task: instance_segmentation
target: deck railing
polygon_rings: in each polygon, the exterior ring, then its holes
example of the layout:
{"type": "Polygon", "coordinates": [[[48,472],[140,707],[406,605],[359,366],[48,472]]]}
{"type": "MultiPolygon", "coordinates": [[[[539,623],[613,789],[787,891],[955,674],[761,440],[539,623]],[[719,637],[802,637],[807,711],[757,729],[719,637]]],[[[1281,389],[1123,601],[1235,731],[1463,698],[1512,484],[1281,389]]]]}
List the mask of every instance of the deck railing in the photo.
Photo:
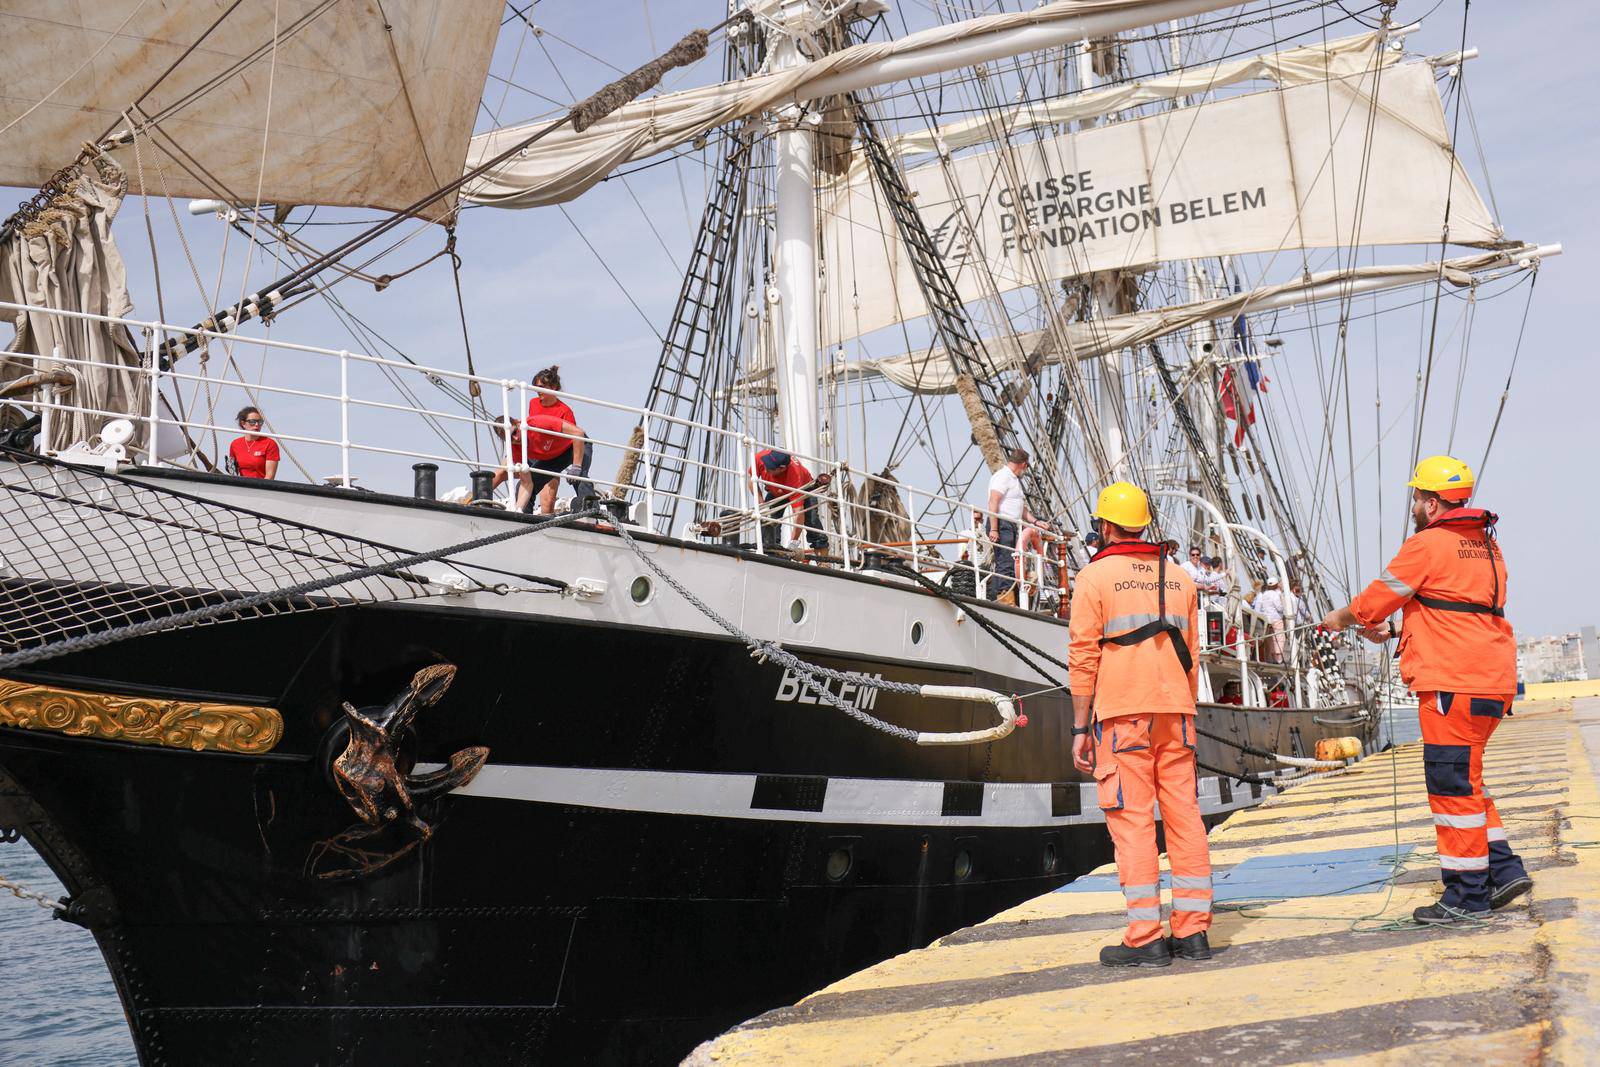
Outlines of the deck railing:
{"type": "MultiPolygon", "coordinates": [[[[406,464],[436,464],[446,485],[486,471],[507,475],[487,499],[460,499],[476,506],[512,508],[528,464],[513,457],[529,455],[528,412],[542,393],[572,406],[590,458],[588,480],[603,496],[630,501],[641,524],[656,517],[658,449],[668,424],[707,436],[709,459],[678,453],[671,460],[685,467],[674,528],[654,530],[667,536],[734,541],[763,554],[781,546],[789,529],[796,546],[818,543],[812,554],[842,569],[879,568],[891,561],[964,590],[966,572],[976,593],[1015,583],[1015,570],[996,571],[997,552],[986,536],[991,512],[943,493],[896,482],[906,514],[873,505],[867,498],[869,474],[840,461],[804,454],[733,428],[690,421],[601,398],[359,352],[188,328],[165,323],[0,302],[0,309],[127,327],[151,354],[174,335],[196,337],[203,346],[178,364],[113,368],[137,377],[147,400],[135,411],[93,406],[77,387],[42,384],[8,400],[42,417],[41,445],[61,418],[127,419],[138,427],[130,445],[136,459],[153,466],[222,467],[219,455],[201,458],[207,438],[219,444],[243,431],[225,421],[237,406],[258,406],[269,421],[259,432],[276,440],[288,452],[279,477],[291,476],[289,459],[338,468],[315,479],[351,490],[378,489],[410,494],[406,464]],[[810,485],[793,490],[803,505],[777,507],[752,475],[758,454],[771,447],[788,452],[816,477],[810,485]],[[210,346],[236,369],[254,352],[272,372],[256,383],[213,375],[201,364],[210,346]],[[476,401],[451,407],[421,400],[442,385],[476,401]],[[635,457],[634,473],[621,483],[607,472],[620,473],[628,456],[635,457]],[[408,402],[380,399],[385,381],[408,402]],[[870,538],[872,525],[897,530],[899,536],[870,538]],[[700,485],[714,487],[714,495],[696,495],[700,485]]],[[[1044,531],[1041,548],[1028,550],[1018,604],[1063,611],[1068,541],[1044,531]]],[[[80,382],[107,369],[59,348],[50,353],[12,353],[38,370],[62,369],[80,382]]]]}

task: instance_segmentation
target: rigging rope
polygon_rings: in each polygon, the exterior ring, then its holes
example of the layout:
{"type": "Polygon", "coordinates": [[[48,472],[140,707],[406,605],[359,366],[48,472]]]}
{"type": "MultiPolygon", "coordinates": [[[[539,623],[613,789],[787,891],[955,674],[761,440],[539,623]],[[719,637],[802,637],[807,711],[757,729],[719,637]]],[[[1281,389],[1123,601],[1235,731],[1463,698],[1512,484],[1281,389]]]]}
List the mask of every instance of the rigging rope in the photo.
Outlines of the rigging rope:
{"type": "Polygon", "coordinates": [[[879,719],[843,699],[824,684],[812,684],[812,691],[819,701],[880,732],[917,744],[972,743],[995,740],[1010,733],[1016,722],[1014,705],[1001,695],[973,687],[955,687],[898,682],[825,667],[802,660],[776,642],[754,636],[725,618],[642,550],[624,524],[616,523],[613,529],[645,566],[703,615],[749,648],[753,657],[761,662],[772,661],[812,683],[832,681],[878,690],[916,696],[971,700],[990,699],[1003,719],[998,726],[985,730],[948,734],[920,732],[879,719]]]}
{"type": "MultiPolygon", "coordinates": [[[[1440,264],[1435,283],[1435,292],[1426,355],[1426,361],[1419,386],[1420,392],[1412,447],[1411,464],[1413,468],[1419,459],[1435,352],[1439,312],[1443,296],[1445,254],[1449,240],[1449,227],[1457,165],[1456,148],[1462,111],[1461,99],[1458,94],[1456,111],[1453,121],[1449,154],[1449,168],[1440,246],[1440,264]]],[[[1471,0],[1464,0],[1459,52],[1465,54],[1468,22],[1471,0]]],[[[1458,84],[1464,84],[1465,64],[1461,64],[1456,74],[1458,84]]]]}

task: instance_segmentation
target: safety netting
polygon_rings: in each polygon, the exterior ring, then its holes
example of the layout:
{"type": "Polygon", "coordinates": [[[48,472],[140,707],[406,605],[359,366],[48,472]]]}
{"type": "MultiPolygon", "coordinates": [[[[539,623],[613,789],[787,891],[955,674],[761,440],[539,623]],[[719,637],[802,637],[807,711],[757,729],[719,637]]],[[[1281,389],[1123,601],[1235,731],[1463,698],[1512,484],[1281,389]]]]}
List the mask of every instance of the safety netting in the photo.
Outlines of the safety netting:
{"type": "Polygon", "coordinates": [[[454,570],[455,584],[442,585],[439,566],[426,575],[412,568],[545,527],[520,524],[496,534],[433,551],[414,552],[240,508],[128,477],[30,455],[0,453],[0,671],[72,652],[154,632],[301,612],[433,596],[458,587],[464,575],[454,570]]]}

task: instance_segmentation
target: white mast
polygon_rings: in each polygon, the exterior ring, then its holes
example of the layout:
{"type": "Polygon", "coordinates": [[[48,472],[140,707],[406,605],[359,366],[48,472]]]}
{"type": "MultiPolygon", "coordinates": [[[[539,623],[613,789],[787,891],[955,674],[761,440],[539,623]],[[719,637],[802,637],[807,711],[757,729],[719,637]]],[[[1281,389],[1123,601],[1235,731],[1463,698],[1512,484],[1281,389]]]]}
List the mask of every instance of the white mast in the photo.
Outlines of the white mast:
{"type": "MultiPolygon", "coordinates": [[[[817,300],[815,172],[815,132],[796,106],[778,111],[775,159],[775,282],[779,328],[775,366],[781,439],[791,451],[806,457],[821,457],[818,433],[817,300]]],[[[767,40],[774,70],[789,69],[809,62],[800,49],[801,36],[809,38],[822,20],[813,0],[797,0],[782,7],[767,40]]]]}

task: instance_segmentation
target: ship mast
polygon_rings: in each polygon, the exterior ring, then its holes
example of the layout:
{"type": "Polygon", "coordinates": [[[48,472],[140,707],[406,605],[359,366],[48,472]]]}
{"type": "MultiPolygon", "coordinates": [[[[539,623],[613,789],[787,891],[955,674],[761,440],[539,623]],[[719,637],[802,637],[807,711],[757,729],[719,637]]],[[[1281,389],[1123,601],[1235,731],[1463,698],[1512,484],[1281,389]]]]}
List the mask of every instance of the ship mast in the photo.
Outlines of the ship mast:
{"type": "MultiPolygon", "coordinates": [[[[796,103],[778,112],[775,151],[775,255],[774,280],[779,325],[775,370],[781,438],[792,451],[807,457],[820,457],[817,406],[818,378],[817,345],[818,332],[815,175],[815,131],[804,108],[796,103]]],[[[824,19],[814,0],[795,0],[782,6],[768,33],[768,50],[774,70],[792,69],[808,62],[801,49],[802,38],[809,40],[824,19]]]]}
{"type": "MultiPolygon", "coordinates": [[[[797,100],[776,112],[774,220],[776,246],[772,285],[781,328],[775,366],[781,439],[789,449],[804,456],[821,457],[817,408],[818,362],[817,331],[818,319],[815,180],[815,131],[811,116],[797,100]]],[[[1228,6],[1228,0],[1153,0],[1148,3],[1100,11],[1090,8],[1081,16],[976,33],[964,38],[955,35],[910,54],[867,61],[809,83],[805,95],[810,100],[939,73],[992,60],[1061,46],[1087,38],[1100,37],[1228,6]]],[[[773,70],[788,70],[821,57],[806,57],[800,45],[825,23],[851,8],[837,5],[825,13],[815,0],[788,0],[761,20],[768,25],[767,44],[773,70]]]]}

